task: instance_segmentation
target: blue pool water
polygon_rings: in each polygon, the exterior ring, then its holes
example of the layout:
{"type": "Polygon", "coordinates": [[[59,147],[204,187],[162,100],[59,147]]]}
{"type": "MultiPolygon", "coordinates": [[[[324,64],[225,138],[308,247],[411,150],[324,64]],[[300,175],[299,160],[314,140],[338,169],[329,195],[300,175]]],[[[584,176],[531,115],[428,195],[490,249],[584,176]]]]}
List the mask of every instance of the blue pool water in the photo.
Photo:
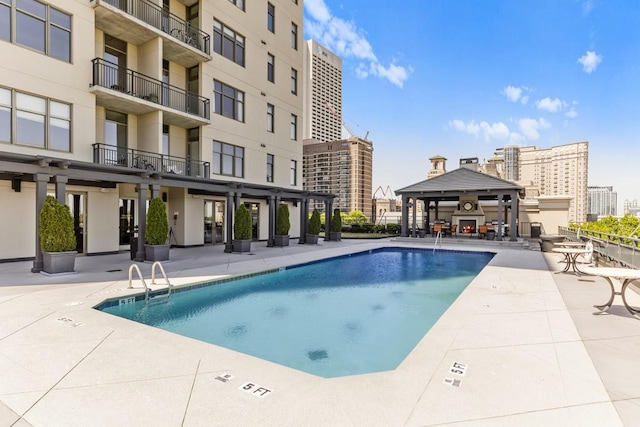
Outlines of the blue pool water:
{"type": "Polygon", "coordinates": [[[147,304],[143,301],[101,308],[106,312],[241,352],[323,377],[334,377],[390,370],[396,368],[492,257],[492,253],[482,253],[386,248],[293,267],[273,272],[176,293],[164,304],[147,304]]]}

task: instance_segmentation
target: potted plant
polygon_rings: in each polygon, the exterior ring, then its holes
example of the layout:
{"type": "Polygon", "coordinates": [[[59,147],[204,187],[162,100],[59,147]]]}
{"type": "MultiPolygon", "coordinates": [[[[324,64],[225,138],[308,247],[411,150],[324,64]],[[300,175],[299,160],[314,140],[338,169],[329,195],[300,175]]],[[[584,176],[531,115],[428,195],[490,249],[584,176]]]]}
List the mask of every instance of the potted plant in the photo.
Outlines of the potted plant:
{"type": "Polygon", "coordinates": [[[251,216],[249,211],[244,204],[241,204],[235,212],[234,221],[234,238],[232,243],[234,252],[250,252],[251,248],[251,233],[252,229],[251,220],[251,216]]]}
{"type": "Polygon", "coordinates": [[[308,227],[307,232],[305,238],[306,243],[311,244],[317,244],[318,240],[318,236],[320,232],[321,228],[321,223],[320,214],[318,210],[314,209],[308,222],[308,227]]]}
{"type": "Polygon", "coordinates": [[[160,197],[156,197],[151,200],[148,210],[146,219],[145,238],[145,259],[149,261],[160,261],[169,260],[169,252],[170,246],[167,242],[169,231],[168,221],[165,204],[160,197]]]}
{"type": "Polygon", "coordinates": [[[289,246],[289,235],[288,235],[290,228],[289,210],[288,205],[283,203],[278,206],[276,221],[276,231],[274,245],[282,247],[289,246]]]}
{"type": "Polygon", "coordinates": [[[340,208],[335,208],[333,214],[331,221],[331,229],[329,235],[329,241],[341,241],[341,236],[342,222],[340,208]]]}
{"type": "Polygon", "coordinates": [[[67,205],[60,204],[54,196],[47,196],[39,215],[39,236],[41,249],[43,253],[43,268],[44,272],[51,274],[67,273],[74,272],[76,251],[75,250],[77,244],[74,229],[73,218],[67,205]]]}

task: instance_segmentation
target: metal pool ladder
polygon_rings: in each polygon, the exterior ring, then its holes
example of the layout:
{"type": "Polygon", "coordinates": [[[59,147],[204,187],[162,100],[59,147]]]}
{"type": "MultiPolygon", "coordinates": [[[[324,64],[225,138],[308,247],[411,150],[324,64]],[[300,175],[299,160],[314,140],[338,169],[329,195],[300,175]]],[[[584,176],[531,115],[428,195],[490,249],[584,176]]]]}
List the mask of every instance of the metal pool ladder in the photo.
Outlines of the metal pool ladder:
{"type": "Polygon", "coordinates": [[[434,242],[433,252],[435,253],[436,247],[438,246],[438,242],[440,245],[439,247],[441,248],[442,244],[442,236],[441,231],[438,231],[434,242]]]}
{"type": "MultiPolygon", "coordinates": [[[[161,297],[166,297],[167,299],[171,296],[171,292],[173,287],[168,278],[160,261],[155,261],[152,265],[152,271],[151,284],[155,284],[155,272],[156,266],[158,266],[167,284],[168,288],[167,294],[158,295],[161,297]]],[[[145,301],[149,302],[149,294],[150,290],[145,281],[138,266],[136,264],[132,264],[129,268],[129,289],[133,288],[132,283],[132,278],[134,269],[135,270],[145,289],[145,301]]]]}

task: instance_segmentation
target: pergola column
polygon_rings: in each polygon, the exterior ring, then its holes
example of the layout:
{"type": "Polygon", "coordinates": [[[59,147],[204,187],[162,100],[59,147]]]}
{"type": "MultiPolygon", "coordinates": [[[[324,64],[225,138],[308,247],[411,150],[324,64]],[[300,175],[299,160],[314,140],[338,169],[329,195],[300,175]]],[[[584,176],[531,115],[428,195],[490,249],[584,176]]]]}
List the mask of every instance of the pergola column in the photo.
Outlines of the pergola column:
{"type": "Polygon", "coordinates": [[[159,197],[160,197],[160,185],[158,184],[154,184],[150,185],[151,193],[151,197],[149,198],[153,199],[159,197]]]}
{"type": "Polygon", "coordinates": [[[36,186],[36,214],[35,216],[36,220],[35,231],[36,229],[35,238],[35,255],[31,271],[34,273],[40,273],[43,269],[43,258],[40,245],[39,230],[39,216],[43,206],[47,193],[47,185],[51,175],[37,173],[33,176],[36,186]]]}
{"type": "Polygon", "coordinates": [[[66,204],[66,185],[68,182],[68,176],[56,175],[55,177],[54,175],[55,191],[57,201],[61,204],[66,204]]]}
{"type": "Polygon", "coordinates": [[[138,235],[137,248],[134,260],[140,262],[145,261],[145,247],[146,213],[146,203],[148,187],[148,184],[141,183],[136,186],[138,194],[138,235]]]}
{"type": "Polygon", "coordinates": [[[276,244],[274,243],[276,216],[276,207],[275,196],[269,196],[268,201],[269,210],[268,225],[268,232],[267,247],[272,247],[276,244]]]}
{"type": "Polygon", "coordinates": [[[331,225],[333,210],[333,199],[328,199],[330,200],[325,200],[325,236],[324,240],[329,242],[330,238],[331,225]]]}
{"type": "Polygon", "coordinates": [[[404,195],[402,195],[402,204],[401,227],[401,236],[404,237],[408,237],[409,233],[408,232],[408,220],[409,212],[408,201],[408,197],[404,195]]]}
{"type": "Polygon", "coordinates": [[[416,224],[416,219],[417,201],[415,197],[413,197],[412,200],[412,237],[417,237],[416,224]]]}
{"type": "Polygon", "coordinates": [[[229,253],[233,252],[233,246],[232,242],[233,236],[233,227],[234,205],[234,192],[228,192],[226,199],[226,213],[225,217],[226,233],[225,249],[224,250],[225,253],[229,253]]]}
{"type": "Polygon", "coordinates": [[[308,199],[300,199],[300,229],[299,244],[303,244],[306,243],[306,234],[308,218],[308,199]]]}

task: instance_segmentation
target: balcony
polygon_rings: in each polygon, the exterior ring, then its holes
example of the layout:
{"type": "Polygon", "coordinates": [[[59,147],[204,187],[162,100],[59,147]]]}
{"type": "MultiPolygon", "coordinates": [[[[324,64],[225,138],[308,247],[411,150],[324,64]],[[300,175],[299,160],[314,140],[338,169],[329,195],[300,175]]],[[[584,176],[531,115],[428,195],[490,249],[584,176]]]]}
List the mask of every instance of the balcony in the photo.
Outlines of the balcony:
{"type": "Polygon", "coordinates": [[[178,63],[188,68],[211,60],[210,51],[210,36],[188,22],[172,14],[165,11],[160,7],[144,0],[92,0],[91,2],[95,10],[95,17],[96,27],[106,33],[135,45],[139,45],[158,37],[163,38],[163,58],[178,63]]]}
{"type": "Polygon", "coordinates": [[[208,99],[162,82],[132,70],[121,67],[96,57],[93,61],[93,78],[91,91],[96,95],[98,105],[124,113],[140,115],[159,110],[163,111],[163,123],[189,128],[210,124],[210,103],[208,99]]]}
{"type": "Polygon", "coordinates": [[[210,162],[196,161],[183,158],[127,148],[121,148],[109,145],[98,143],[92,144],[93,150],[93,163],[132,169],[138,169],[152,173],[156,173],[175,174],[183,176],[205,178],[210,179],[210,162]]]}

